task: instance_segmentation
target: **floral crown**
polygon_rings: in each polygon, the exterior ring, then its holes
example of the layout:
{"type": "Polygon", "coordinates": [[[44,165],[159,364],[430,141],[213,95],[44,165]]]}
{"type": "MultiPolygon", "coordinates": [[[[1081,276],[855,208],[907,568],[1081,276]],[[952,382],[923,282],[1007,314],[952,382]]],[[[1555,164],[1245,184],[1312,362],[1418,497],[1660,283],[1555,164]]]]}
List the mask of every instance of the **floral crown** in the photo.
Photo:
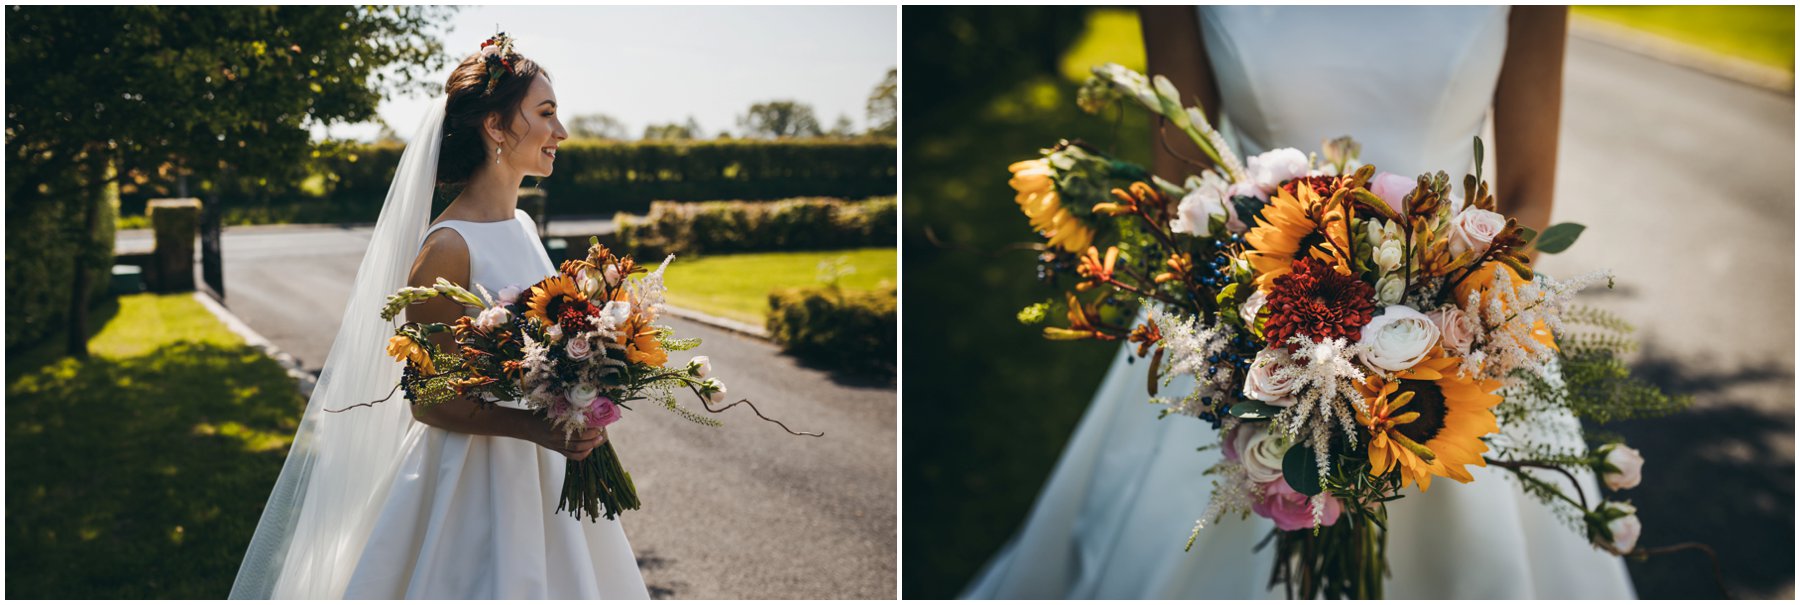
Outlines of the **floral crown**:
{"type": "Polygon", "coordinates": [[[491,94],[503,75],[514,73],[509,57],[515,55],[512,38],[501,32],[487,39],[481,44],[480,53],[487,66],[487,79],[484,94],[491,94]]]}

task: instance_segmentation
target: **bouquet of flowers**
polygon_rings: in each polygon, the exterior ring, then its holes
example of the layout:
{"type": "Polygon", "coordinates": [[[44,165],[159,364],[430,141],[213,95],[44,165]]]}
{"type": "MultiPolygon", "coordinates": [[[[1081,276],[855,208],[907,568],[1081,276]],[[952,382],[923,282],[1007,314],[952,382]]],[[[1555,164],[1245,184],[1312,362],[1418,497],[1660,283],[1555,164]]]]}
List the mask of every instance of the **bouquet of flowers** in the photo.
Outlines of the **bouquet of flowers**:
{"type": "MultiPolygon", "coordinates": [[[[1019,316],[1028,325],[1062,314],[1068,323],[1042,328],[1050,340],[1126,340],[1151,364],[1149,392],[1165,413],[1196,417],[1219,430],[1223,457],[1206,472],[1216,478],[1212,498],[1193,531],[1233,514],[1273,519],[1277,557],[1270,584],[1285,583],[1291,596],[1378,598],[1383,593],[1385,505],[1414,485],[1424,492],[1436,477],[1471,483],[1470,467],[1502,467],[1600,548],[1621,555],[1646,553],[1636,543],[1641,528],[1628,502],[1589,501],[1577,476],[1597,472],[1615,493],[1638,484],[1642,457],[1618,440],[1583,434],[1580,419],[1598,422],[1672,412],[1684,403],[1631,376],[1619,356],[1631,348],[1628,324],[1606,311],[1574,304],[1575,293],[1613,278],[1603,271],[1561,280],[1532,271],[1532,253],[1559,253],[1573,243],[1584,227],[1565,223],[1535,232],[1498,213],[1479,167],[1455,189],[1444,172],[1414,176],[1389,174],[1359,161],[1360,147],[1348,137],[1324,142],[1322,157],[1286,147],[1241,160],[1197,107],[1185,106],[1170,82],[1111,64],[1096,67],[1077,100],[1090,113],[1124,97],[1191,139],[1211,162],[1190,161],[1199,172],[1175,184],[1078,142],[1065,142],[1010,167],[1017,202],[1045,242],[1038,275],[1052,284],[1074,282],[1062,296],[1027,307],[1019,316]],[[1138,306],[1149,309],[1129,328],[1138,306]]],[[[1476,165],[1484,152],[1475,139],[1476,165]]]]}
{"type": "MultiPolygon", "coordinates": [[[[472,398],[484,405],[519,399],[570,435],[618,421],[631,401],[651,400],[692,422],[719,427],[719,420],[693,412],[678,403],[675,392],[690,391],[708,412],[719,413],[748,399],[713,409],[723,402],[728,388],[711,374],[710,359],[699,355],[683,366],[667,367],[669,352],[693,349],[700,339],[677,339],[670,328],[654,325],[661,312],[665,289],[661,275],[673,257],[669,256],[654,272],[636,264],[630,256],[617,256],[594,240],[585,259],[564,261],[558,273],[526,288],[507,287],[497,297],[478,285],[479,295],[441,278],[433,287],[406,287],[389,297],[380,315],[390,321],[409,305],[443,296],[478,312],[449,324],[409,322],[398,327],[389,341],[388,353],[406,364],[400,384],[395,387],[416,405],[429,405],[460,397],[472,398]],[[457,346],[455,351],[440,350],[427,337],[446,331],[453,332],[457,346]]],[[[640,504],[629,473],[623,470],[610,440],[585,460],[568,462],[558,511],[568,510],[575,516],[615,518],[620,510],[637,510],[640,504]]]]}

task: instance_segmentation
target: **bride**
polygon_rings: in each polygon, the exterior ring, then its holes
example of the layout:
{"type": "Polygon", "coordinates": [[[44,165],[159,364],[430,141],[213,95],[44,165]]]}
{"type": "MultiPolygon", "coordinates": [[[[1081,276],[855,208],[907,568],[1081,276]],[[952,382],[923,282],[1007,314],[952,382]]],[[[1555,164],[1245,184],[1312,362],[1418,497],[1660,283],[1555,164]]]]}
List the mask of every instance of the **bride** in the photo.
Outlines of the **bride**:
{"type": "MultiPolygon", "coordinates": [[[[1561,7],[1236,7],[1175,8],[1145,8],[1142,17],[1150,72],[1164,75],[1210,110],[1244,156],[1279,147],[1313,148],[1326,139],[1349,134],[1363,144],[1363,160],[1404,176],[1445,169],[1458,179],[1473,162],[1471,139],[1493,118],[1500,210],[1539,230],[1550,221],[1566,11],[1561,7]]],[[[1126,364],[1129,347],[1122,347],[1022,528],[976,577],[965,598],[1280,598],[1284,591],[1268,586],[1274,549],[1255,547],[1273,528],[1268,519],[1230,517],[1200,530],[1191,552],[1182,552],[1190,529],[1209,499],[1211,478],[1200,474],[1221,456],[1218,448],[1194,451],[1218,440],[1207,423],[1181,418],[1158,420],[1145,392],[1147,363],[1126,364]]],[[[1442,482],[1390,504],[1388,598],[1630,598],[1635,596],[1622,559],[1595,548],[1496,468],[1475,468],[1473,483],[1442,482]]],[[[1167,179],[1184,171],[1178,160],[1163,151],[1155,167],[1167,179]]],[[[1188,146],[1182,156],[1201,157],[1188,146]]],[[[1585,490],[1596,491],[1590,475],[1585,490]]]]}
{"type": "MultiPolygon", "coordinates": [[[[556,511],[566,458],[582,460],[606,439],[604,429],[568,437],[515,401],[484,408],[465,398],[414,410],[403,399],[342,411],[330,411],[383,397],[399,380],[402,368],[382,351],[395,326],[377,317],[386,296],[404,285],[429,286],[439,278],[502,295],[509,286],[532,283],[555,272],[529,215],[517,209],[517,190],[525,176],[549,176],[559,142],[568,136],[557,116],[557,98],[545,71],[513,49],[502,33],[457,66],[401,158],[331,351],[231,592],[232,598],[525,598],[586,599],[648,598],[626,535],[616,520],[584,521],[556,511]],[[459,187],[461,192],[428,229],[432,195],[438,186],[459,187]]],[[[439,299],[407,309],[408,321],[448,323],[462,313],[460,305],[439,299]]]]}

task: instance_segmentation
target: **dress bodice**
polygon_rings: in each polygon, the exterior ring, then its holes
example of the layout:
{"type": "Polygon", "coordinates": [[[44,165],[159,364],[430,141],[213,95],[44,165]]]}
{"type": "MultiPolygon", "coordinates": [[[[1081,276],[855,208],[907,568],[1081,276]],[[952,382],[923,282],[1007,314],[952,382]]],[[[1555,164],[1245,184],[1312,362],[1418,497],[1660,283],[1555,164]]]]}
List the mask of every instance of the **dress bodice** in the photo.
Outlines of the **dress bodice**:
{"type": "Polygon", "coordinates": [[[514,219],[494,222],[476,222],[448,219],[433,225],[426,235],[442,228],[451,228],[461,235],[468,249],[469,263],[469,283],[465,286],[474,292],[477,284],[495,295],[508,286],[527,287],[556,272],[537,234],[535,223],[524,210],[516,210],[514,219]]]}
{"type": "Polygon", "coordinates": [[[1492,100],[1507,41],[1507,7],[1347,7],[1207,6],[1198,10],[1202,37],[1221,96],[1221,129],[1231,133],[1245,157],[1281,146],[1316,152],[1324,140],[1349,134],[1362,145],[1361,159],[1385,171],[1410,176],[1443,170],[1455,177],[1472,165],[1472,138],[1481,132],[1492,100]]]}

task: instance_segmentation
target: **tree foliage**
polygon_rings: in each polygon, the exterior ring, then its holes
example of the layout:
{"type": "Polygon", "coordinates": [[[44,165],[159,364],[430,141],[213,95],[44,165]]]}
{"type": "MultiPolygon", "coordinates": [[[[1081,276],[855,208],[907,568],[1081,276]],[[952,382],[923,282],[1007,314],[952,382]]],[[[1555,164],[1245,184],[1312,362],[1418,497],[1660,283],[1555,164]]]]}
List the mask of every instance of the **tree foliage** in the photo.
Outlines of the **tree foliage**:
{"type": "Polygon", "coordinates": [[[650,124],[645,130],[641,140],[656,141],[695,140],[703,137],[703,131],[694,117],[690,116],[682,123],[650,124]]]}
{"type": "Polygon", "coordinates": [[[621,121],[609,115],[598,113],[577,116],[567,121],[566,126],[572,137],[579,138],[620,141],[628,139],[626,127],[621,121]]]}
{"type": "Polygon", "coordinates": [[[890,68],[882,82],[876,86],[869,96],[866,107],[870,135],[894,138],[897,134],[897,68],[890,68]]]}
{"type": "Polygon", "coordinates": [[[739,118],[738,123],[747,138],[776,138],[817,137],[824,133],[811,105],[792,100],[773,100],[754,104],[745,115],[739,118]]]}

